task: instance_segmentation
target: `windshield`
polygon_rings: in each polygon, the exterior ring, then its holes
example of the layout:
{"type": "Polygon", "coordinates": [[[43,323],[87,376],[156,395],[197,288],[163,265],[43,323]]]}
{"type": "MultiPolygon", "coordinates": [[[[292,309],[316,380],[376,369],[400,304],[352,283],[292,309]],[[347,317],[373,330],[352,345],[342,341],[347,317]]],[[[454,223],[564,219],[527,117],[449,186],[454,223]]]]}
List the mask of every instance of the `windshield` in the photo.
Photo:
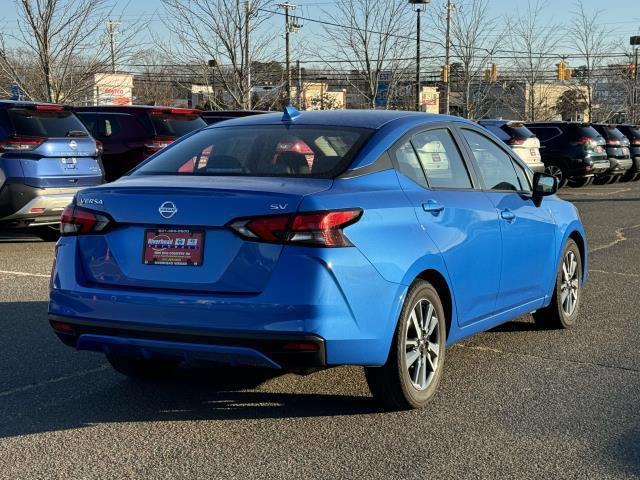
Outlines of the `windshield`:
{"type": "Polygon", "coordinates": [[[164,150],[152,159],[139,167],[133,174],[154,174],[262,176],[280,176],[330,178],[342,173],[373,130],[356,128],[294,125],[281,124],[239,127],[221,127],[204,130],[164,150]]]}
{"type": "Polygon", "coordinates": [[[165,136],[180,137],[202,127],[206,126],[206,122],[198,115],[188,115],[162,114],[152,113],[150,116],[156,135],[161,136],[165,136]]]}
{"type": "Polygon", "coordinates": [[[53,111],[45,110],[40,111],[32,109],[22,108],[13,108],[8,110],[8,114],[14,129],[16,135],[23,136],[48,137],[52,138],[89,136],[87,130],[80,120],[76,117],[74,113],[68,110],[53,111]]]}

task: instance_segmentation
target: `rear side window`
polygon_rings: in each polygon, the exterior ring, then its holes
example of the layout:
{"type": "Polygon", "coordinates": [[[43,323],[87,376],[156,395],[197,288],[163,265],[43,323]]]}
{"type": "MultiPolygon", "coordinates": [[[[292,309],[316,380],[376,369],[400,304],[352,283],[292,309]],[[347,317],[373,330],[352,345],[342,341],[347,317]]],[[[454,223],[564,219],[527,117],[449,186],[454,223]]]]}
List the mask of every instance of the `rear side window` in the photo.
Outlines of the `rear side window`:
{"type": "Polygon", "coordinates": [[[480,170],[481,175],[487,188],[491,190],[508,191],[512,190],[517,191],[526,190],[525,186],[521,185],[515,170],[511,157],[493,142],[479,133],[464,129],[463,134],[476,160],[480,170]]]}
{"type": "Polygon", "coordinates": [[[470,189],[472,185],[467,169],[455,143],[448,130],[440,129],[422,132],[414,136],[412,141],[426,175],[430,187],[437,188],[470,189]]]}
{"type": "Polygon", "coordinates": [[[399,172],[425,188],[427,188],[427,184],[424,171],[423,171],[419,160],[411,142],[407,141],[395,150],[395,155],[399,172]]]}
{"type": "Polygon", "coordinates": [[[557,127],[539,127],[529,126],[528,129],[532,131],[540,140],[541,142],[550,141],[558,136],[563,132],[557,127]]]}
{"type": "Polygon", "coordinates": [[[167,148],[137,169],[133,174],[170,175],[174,174],[216,176],[230,175],[239,176],[271,176],[333,178],[343,172],[371,134],[372,130],[356,128],[294,125],[281,125],[222,127],[203,130],[190,137],[167,148]]]}
{"type": "Polygon", "coordinates": [[[141,123],[132,115],[121,113],[80,112],[78,115],[94,137],[101,139],[121,138],[125,139],[130,138],[143,137],[148,135],[141,123]]]}
{"type": "Polygon", "coordinates": [[[88,136],[89,134],[82,122],[76,117],[74,113],[68,110],[63,110],[57,111],[14,108],[8,110],[8,115],[11,123],[16,135],[27,136],[59,138],[63,137],[78,136],[88,136]]]}
{"type": "Polygon", "coordinates": [[[155,131],[156,135],[163,136],[180,137],[207,125],[205,121],[198,115],[180,115],[165,113],[151,112],[149,115],[152,124],[155,131]]]}

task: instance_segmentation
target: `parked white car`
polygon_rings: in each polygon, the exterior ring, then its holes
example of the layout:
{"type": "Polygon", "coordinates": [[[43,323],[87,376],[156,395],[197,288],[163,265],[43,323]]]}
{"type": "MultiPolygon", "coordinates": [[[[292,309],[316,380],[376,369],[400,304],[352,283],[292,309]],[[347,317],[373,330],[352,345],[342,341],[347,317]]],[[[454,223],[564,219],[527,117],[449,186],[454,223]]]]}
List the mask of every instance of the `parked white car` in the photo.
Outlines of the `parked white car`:
{"type": "Polygon", "coordinates": [[[534,172],[544,172],[545,167],[541,159],[540,149],[541,145],[539,139],[522,122],[503,120],[481,120],[478,123],[491,132],[511,147],[514,152],[523,159],[534,172]]]}

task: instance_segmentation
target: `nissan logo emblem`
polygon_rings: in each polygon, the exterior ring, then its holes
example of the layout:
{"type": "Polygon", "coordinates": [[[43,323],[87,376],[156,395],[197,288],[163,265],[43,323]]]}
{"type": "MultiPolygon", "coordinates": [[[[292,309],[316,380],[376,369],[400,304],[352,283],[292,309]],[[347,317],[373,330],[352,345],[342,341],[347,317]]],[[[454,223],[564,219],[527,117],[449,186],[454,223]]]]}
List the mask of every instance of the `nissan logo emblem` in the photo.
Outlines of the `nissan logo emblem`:
{"type": "Polygon", "coordinates": [[[176,206],[173,202],[169,201],[166,201],[160,206],[158,210],[161,216],[166,219],[172,218],[177,212],[178,210],[176,206]]]}
{"type": "Polygon", "coordinates": [[[75,140],[71,140],[68,145],[71,149],[75,150],[77,147],[77,142],[75,140]]]}

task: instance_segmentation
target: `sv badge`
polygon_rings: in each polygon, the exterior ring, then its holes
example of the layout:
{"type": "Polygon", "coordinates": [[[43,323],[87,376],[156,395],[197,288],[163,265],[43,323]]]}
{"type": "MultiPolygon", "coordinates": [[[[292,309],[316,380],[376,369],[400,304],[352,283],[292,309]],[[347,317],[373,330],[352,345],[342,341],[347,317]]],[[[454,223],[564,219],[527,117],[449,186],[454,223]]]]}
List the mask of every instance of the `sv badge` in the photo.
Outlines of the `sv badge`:
{"type": "Polygon", "coordinates": [[[270,207],[271,210],[285,210],[288,206],[288,204],[281,204],[277,203],[279,204],[271,204],[270,207]]]}

